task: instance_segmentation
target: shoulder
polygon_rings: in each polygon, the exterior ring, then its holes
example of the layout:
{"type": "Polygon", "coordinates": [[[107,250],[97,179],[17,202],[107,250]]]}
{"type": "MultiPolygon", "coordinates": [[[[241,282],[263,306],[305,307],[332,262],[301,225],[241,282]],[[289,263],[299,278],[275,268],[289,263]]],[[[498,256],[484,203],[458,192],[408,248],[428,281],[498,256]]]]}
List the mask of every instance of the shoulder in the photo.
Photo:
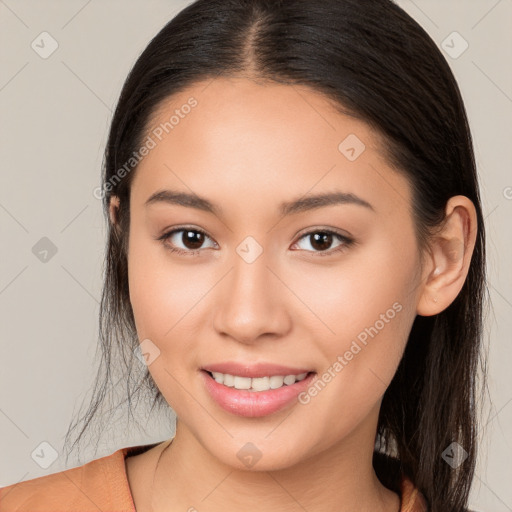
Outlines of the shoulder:
{"type": "Polygon", "coordinates": [[[425,498],[418,488],[414,486],[413,482],[404,474],[403,473],[400,484],[401,492],[401,505],[400,512],[428,512],[428,506],[425,498]]]}
{"type": "MultiPolygon", "coordinates": [[[[400,494],[401,503],[400,512],[429,512],[429,506],[425,497],[404,470],[399,460],[383,453],[375,452],[373,460],[374,467],[380,480],[389,488],[400,494]]],[[[466,508],[460,512],[482,512],[466,508]]]]}
{"type": "Polygon", "coordinates": [[[385,486],[397,493],[400,497],[400,512],[428,512],[428,505],[424,496],[405,472],[400,460],[383,453],[375,451],[373,455],[373,465],[378,477],[385,486]]]}
{"type": "Polygon", "coordinates": [[[103,510],[106,506],[110,512],[135,512],[134,506],[126,476],[125,459],[127,452],[139,447],[119,449],[110,455],[97,459],[78,467],[0,488],[0,512],[58,512],[77,511],[85,512],[103,510]]]}

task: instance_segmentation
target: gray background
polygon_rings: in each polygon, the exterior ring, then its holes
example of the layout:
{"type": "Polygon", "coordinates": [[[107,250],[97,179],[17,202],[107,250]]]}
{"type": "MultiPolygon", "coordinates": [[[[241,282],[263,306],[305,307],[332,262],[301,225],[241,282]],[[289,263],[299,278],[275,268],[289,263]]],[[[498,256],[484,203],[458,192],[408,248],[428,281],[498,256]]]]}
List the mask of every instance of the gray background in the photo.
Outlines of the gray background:
{"type": "MultiPolygon", "coordinates": [[[[89,392],[96,372],[94,364],[105,230],[100,201],[92,193],[99,184],[102,154],[112,113],[124,79],[140,52],[163,25],[189,2],[155,0],[143,1],[58,0],[54,1],[0,0],[1,73],[0,77],[1,151],[0,225],[1,234],[0,299],[2,357],[0,361],[0,486],[67,469],[62,455],[44,470],[30,456],[45,441],[61,453],[63,439],[71,418],[89,392]],[[50,244],[43,237],[49,238],[58,252],[40,253],[50,244]],[[59,46],[49,57],[43,53],[51,50],[54,39],[59,46]]],[[[482,409],[484,431],[470,505],[479,511],[512,511],[512,382],[510,373],[512,313],[512,241],[510,226],[512,215],[511,137],[512,133],[512,0],[399,0],[399,4],[425,28],[445,54],[462,90],[473,134],[488,234],[488,268],[492,305],[486,323],[486,343],[489,347],[489,382],[492,401],[482,409]],[[464,41],[470,46],[460,55],[464,41]]],[[[110,440],[102,446],[94,459],[126,446],[160,441],[173,435],[173,422],[152,420],[145,433],[126,429],[123,415],[110,429],[110,440]]]]}

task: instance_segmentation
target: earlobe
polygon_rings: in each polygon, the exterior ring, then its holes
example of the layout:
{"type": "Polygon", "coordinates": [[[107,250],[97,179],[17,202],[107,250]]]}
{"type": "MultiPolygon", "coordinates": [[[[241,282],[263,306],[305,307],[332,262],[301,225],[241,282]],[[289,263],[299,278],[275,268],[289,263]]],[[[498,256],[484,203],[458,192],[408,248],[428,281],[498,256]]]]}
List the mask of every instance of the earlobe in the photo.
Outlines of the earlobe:
{"type": "Polygon", "coordinates": [[[423,277],[422,289],[417,306],[417,314],[424,316],[430,316],[440,313],[454,301],[462,288],[468,273],[471,259],[476,240],[477,220],[475,207],[471,200],[464,196],[451,197],[447,203],[445,214],[445,219],[439,231],[433,236],[429,247],[430,260],[425,266],[426,273],[423,277]]]}
{"type": "Polygon", "coordinates": [[[117,226],[117,216],[118,210],[120,203],[119,197],[114,195],[110,198],[109,209],[109,215],[112,226],[117,226]]]}

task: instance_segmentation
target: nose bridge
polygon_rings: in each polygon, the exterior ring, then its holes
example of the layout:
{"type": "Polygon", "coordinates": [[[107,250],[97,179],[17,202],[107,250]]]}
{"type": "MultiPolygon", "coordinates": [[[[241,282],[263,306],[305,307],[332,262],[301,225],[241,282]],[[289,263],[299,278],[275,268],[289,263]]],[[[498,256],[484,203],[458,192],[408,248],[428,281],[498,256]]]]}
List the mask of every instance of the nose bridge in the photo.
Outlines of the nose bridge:
{"type": "MultiPolygon", "coordinates": [[[[267,267],[269,264],[269,254],[260,246],[254,241],[249,240],[241,243],[236,250],[236,255],[233,256],[232,289],[232,293],[236,295],[240,303],[247,302],[243,300],[244,296],[252,302],[259,299],[260,295],[264,295],[265,288],[268,288],[270,272],[267,267]]],[[[272,299],[268,295],[266,299],[272,299]]]]}
{"type": "Polygon", "coordinates": [[[271,266],[270,256],[254,238],[248,237],[236,247],[232,260],[232,270],[226,280],[215,309],[214,327],[220,332],[227,334],[239,341],[248,343],[256,339],[262,334],[281,334],[288,326],[284,303],[276,287],[282,286],[267,266],[271,266]]]}

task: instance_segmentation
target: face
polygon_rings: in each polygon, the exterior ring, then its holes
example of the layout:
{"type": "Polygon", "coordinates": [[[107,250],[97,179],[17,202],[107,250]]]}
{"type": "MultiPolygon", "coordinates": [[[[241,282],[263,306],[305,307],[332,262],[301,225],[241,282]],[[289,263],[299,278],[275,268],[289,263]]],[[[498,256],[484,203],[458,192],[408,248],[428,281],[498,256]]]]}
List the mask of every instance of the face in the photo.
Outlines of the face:
{"type": "Polygon", "coordinates": [[[411,194],[408,182],[385,162],[378,137],[365,123],[338,113],[324,97],[305,87],[257,84],[249,79],[220,79],[199,83],[165,102],[150,123],[151,149],[138,166],[132,182],[128,262],[130,297],[142,350],[149,353],[149,372],[182,424],[197,440],[202,449],[224,463],[240,467],[243,450],[262,454],[257,469],[275,469],[297,464],[326,450],[346,449],[350,439],[364,435],[373,442],[380,403],[400,361],[416,313],[420,260],[411,213],[411,194]],[[299,375],[304,380],[283,382],[278,376],[299,375]],[[196,204],[181,194],[194,194],[206,200],[196,204]],[[237,390],[231,386],[261,389],[272,387],[268,391],[237,390]],[[162,133],[162,127],[174,114],[173,125],[162,133]],[[216,370],[217,381],[203,369],[216,370]],[[329,201],[310,198],[330,194],[329,201]]]}

